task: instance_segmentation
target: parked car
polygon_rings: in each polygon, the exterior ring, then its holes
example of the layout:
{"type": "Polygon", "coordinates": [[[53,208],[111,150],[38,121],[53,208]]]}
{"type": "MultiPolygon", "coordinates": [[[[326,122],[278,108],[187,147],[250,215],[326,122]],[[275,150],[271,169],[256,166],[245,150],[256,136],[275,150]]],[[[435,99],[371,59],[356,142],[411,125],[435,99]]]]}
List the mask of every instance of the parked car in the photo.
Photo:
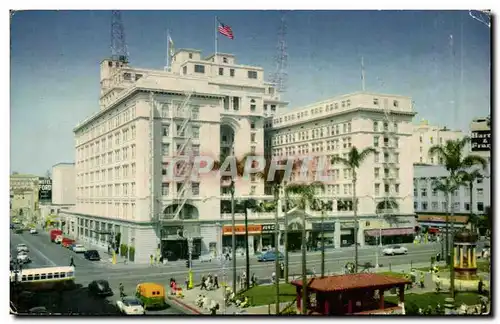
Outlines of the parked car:
{"type": "Polygon", "coordinates": [[[31,259],[29,257],[27,252],[21,251],[23,252],[18,253],[17,257],[17,261],[20,263],[30,263],[31,261],[31,259]]]}
{"type": "Polygon", "coordinates": [[[43,306],[40,306],[36,307],[30,308],[28,312],[31,314],[42,315],[49,315],[48,311],[47,311],[46,307],[43,306]]]}
{"type": "Polygon", "coordinates": [[[24,251],[25,252],[29,252],[29,249],[27,245],[22,243],[17,245],[17,252],[19,253],[24,251]]]}
{"type": "Polygon", "coordinates": [[[73,252],[78,253],[84,253],[86,252],[86,248],[81,244],[73,244],[71,250],[72,248],[73,252]]]}
{"type": "Polygon", "coordinates": [[[284,259],[284,255],[280,252],[272,251],[265,251],[267,252],[263,253],[257,257],[257,260],[260,262],[275,261],[277,255],[279,260],[283,260],[284,259]]]}
{"type": "Polygon", "coordinates": [[[92,261],[100,261],[101,259],[99,254],[97,250],[89,250],[85,252],[84,251],[84,255],[85,259],[92,261]]]}
{"type": "Polygon", "coordinates": [[[392,246],[391,246],[384,249],[382,253],[385,255],[399,255],[406,254],[408,253],[408,249],[402,246],[396,245],[392,246]]]}
{"type": "Polygon", "coordinates": [[[198,258],[200,262],[211,262],[214,258],[212,254],[206,254],[199,256],[199,258],[198,258]]]}
{"type": "Polygon", "coordinates": [[[111,296],[113,295],[113,291],[110,287],[109,282],[105,280],[93,280],[88,286],[88,290],[91,295],[100,296],[111,296]]]}
{"type": "Polygon", "coordinates": [[[37,234],[38,233],[36,229],[37,228],[31,228],[30,230],[30,234],[37,234]]]}
{"type": "Polygon", "coordinates": [[[57,235],[55,238],[54,242],[57,244],[60,244],[62,242],[63,238],[63,236],[61,235],[57,235]]]}
{"type": "Polygon", "coordinates": [[[116,304],[119,310],[122,314],[131,315],[144,315],[145,311],[141,301],[138,298],[130,296],[126,296],[116,302],[116,304]]]}

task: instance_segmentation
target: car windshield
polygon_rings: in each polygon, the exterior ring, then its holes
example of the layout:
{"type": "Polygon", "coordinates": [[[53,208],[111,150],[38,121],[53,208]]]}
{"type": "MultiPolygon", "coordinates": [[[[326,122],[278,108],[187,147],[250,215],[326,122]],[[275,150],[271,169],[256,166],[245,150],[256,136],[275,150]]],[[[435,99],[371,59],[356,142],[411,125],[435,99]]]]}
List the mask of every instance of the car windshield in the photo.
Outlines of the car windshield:
{"type": "Polygon", "coordinates": [[[135,298],[131,297],[129,298],[125,298],[123,299],[123,303],[127,306],[140,306],[141,304],[139,300],[135,298]]]}
{"type": "Polygon", "coordinates": [[[401,247],[399,246],[393,246],[394,249],[399,249],[401,247]]]}

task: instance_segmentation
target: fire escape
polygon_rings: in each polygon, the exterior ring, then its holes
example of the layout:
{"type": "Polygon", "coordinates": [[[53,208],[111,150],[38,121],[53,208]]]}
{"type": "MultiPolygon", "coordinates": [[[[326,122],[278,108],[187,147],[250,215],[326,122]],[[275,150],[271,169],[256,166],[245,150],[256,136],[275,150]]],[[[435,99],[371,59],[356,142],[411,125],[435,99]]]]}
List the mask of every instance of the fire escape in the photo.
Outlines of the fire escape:
{"type": "Polygon", "coordinates": [[[396,153],[397,129],[391,107],[389,105],[388,99],[384,99],[383,102],[384,117],[383,124],[383,141],[382,148],[383,154],[384,178],[383,176],[384,184],[384,192],[382,216],[389,221],[394,217],[397,210],[397,197],[394,196],[399,194],[395,192],[395,184],[398,182],[396,173],[397,167],[396,153]],[[388,191],[385,188],[386,186],[390,187],[388,191]]]}
{"type": "Polygon", "coordinates": [[[170,218],[176,220],[181,219],[181,214],[186,203],[190,199],[192,194],[191,173],[193,166],[193,160],[194,156],[193,152],[192,141],[193,136],[192,129],[192,107],[190,104],[191,97],[195,91],[189,91],[185,93],[185,99],[180,103],[174,105],[172,115],[172,125],[175,125],[175,141],[176,147],[174,157],[182,158],[174,167],[174,173],[176,178],[175,187],[176,185],[176,194],[173,202],[173,206],[177,206],[174,213],[170,218]],[[180,181],[176,179],[182,179],[180,181]]]}

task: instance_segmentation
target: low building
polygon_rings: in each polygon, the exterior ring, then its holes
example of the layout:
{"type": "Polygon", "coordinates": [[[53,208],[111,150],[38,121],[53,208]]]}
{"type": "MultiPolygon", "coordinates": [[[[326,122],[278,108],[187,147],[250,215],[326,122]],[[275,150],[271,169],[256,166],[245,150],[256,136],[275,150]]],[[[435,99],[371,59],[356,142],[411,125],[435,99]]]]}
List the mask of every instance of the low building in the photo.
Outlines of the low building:
{"type": "Polygon", "coordinates": [[[35,211],[38,210],[39,198],[39,177],[35,175],[13,173],[10,177],[10,206],[11,214],[30,216],[35,215],[35,211]]]}
{"type": "MultiPolygon", "coordinates": [[[[433,189],[433,181],[446,179],[449,175],[449,173],[444,166],[439,165],[435,166],[426,166],[420,165],[414,167],[414,207],[419,225],[435,228],[443,228],[446,224],[446,214],[450,213],[452,207],[456,217],[449,221],[454,221],[456,227],[462,227],[467,224],[471,209],[474,214],[481,215],[485,214],[487,207],[491,206],[491,191],[490,164],[484,172],[484,179],[479,179],[473,184],[472,201],[471,206],[471,196],[469,186],[461,186],[455,193],[453,197],[453,206],[447,206],[444,193],[433,189]]],[[[474,167],[476,170],[480,167],[474,167]]]]}

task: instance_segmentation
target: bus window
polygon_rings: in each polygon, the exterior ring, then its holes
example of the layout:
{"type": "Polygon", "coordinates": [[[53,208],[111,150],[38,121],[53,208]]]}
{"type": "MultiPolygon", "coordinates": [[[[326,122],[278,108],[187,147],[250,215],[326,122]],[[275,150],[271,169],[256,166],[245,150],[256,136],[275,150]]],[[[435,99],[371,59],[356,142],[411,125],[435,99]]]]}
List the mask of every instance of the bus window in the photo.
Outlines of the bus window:
{"type": "Polygon", "coordinates": [[[59,273],[54,273],[53,277],[55,278],[59,278],[59,273]]]}
{"type": "Polygon", "coordinates": [[[35,274],[34,276],[34,280],[40,280],[40,275],[39,274],[35,274]]]}
{"type": "Polygon", "coordinates": [[[32,281],[33,279],[33,275],[31,274],[30,273],[27,277],[28,281],[32,281]]]}
{"type": "Polygon", "coordinates": [[[68,277],[73,277],[74,276],[74,272],[68,272],[68,277]]]}
{"type": "Polygon", "coordinates": [[[62,272],[60,274],[60,278],[65,278],[66,277],[66,273],[62,272]]]}
{"type": "Polygon", "coordinates": [[[47,279],[52,279],[53,278],[53,274],[52,273],[48,273],[47,275],[47,279]]]}
{"type": "Polygon", "coordinates": [[[26,275],[23,275],[22,277],[22,281],[26,281],[27,280],[26,275]]]}
{"type": "Polygon", "coordinates": [[[41,280],[45,280],[46,279],[46,275],[47,274],[43,273],[39,276],[41,276],[41,280]]]}

